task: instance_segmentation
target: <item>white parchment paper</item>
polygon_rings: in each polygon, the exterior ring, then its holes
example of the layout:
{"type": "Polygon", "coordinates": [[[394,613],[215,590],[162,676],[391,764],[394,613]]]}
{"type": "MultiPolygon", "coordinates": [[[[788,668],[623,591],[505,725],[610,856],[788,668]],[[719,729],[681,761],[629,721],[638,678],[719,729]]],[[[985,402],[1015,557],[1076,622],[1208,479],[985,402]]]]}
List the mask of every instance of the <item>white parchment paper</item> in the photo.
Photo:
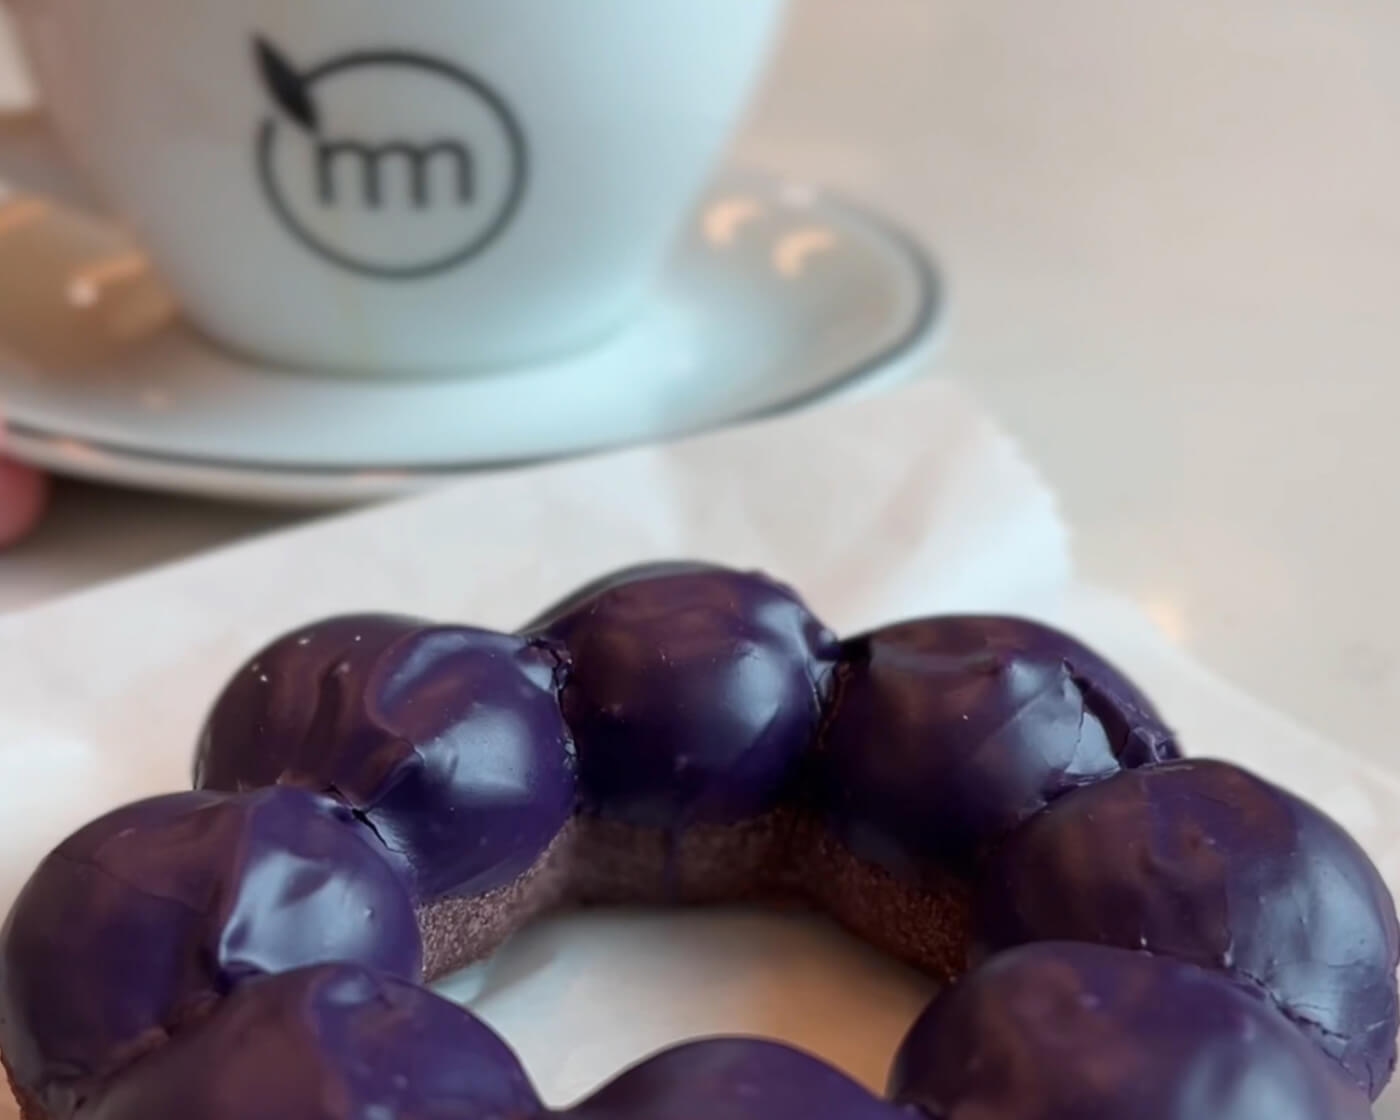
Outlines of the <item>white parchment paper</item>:
{"type": "MultiPolygon", "coordinates": [[[[187,787],[189,755],[202,714],[237,662],[270,637],[318,616],[346,610],[387,609],[510,628],[574,586],[613,567],[654,558],[692,557],[763,568],[797,586],[828,622],[845,633],[906,615],[968,609],[1037,614],[1079,632],[1137,677],[1180,730],[1190,753],[1231,758],[1308,795],[1354,830],[1395,885],[1400,883],[1400,780],[1354,759],[1216,680],[1171,647],[1133,608],[1071,581],[1068,542],[1052,497],[1014,446],[963,392],[930,382],[895,394],[659,447],[487,477],[411,501],[312,525],[164,569],[0,621],[0,819],[7,825],[0,865],[0,904],[7,906],[33,865],[57,840],[101,811],[136,797],[187,787]]],[[[494,1024],[521,1055],[547,1100],[568,1102],[646,1053],[681,1039],[714,1033],[770,1035],[813,1050],[878,1089],[900,1036],[931,994],[926,981],[811,916],[722,910],[687,914],[603,912],[558,917],[527,931],[494,958],[444,986],[494,1024]]],[[[1399,1102],[1381,1106],[1377,1116],[1400,1119],[1399,1102]]]]}

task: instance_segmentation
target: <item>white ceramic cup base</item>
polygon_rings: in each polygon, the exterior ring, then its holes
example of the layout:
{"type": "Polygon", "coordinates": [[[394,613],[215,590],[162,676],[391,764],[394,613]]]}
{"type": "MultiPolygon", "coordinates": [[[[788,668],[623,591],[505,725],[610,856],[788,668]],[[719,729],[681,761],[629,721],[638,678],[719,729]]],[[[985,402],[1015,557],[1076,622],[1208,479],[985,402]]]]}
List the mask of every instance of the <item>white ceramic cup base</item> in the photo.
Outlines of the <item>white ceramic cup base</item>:
{"type": "Polygon", "coordinates": [[[0,405],[6,414],[8,453],[63,473],[155,488],[271,502],[352,502],[420,488],[478,469],[675,436],[870,388],[920,369],[943,319],[943,295],[934,267],[912,238],[858,207],[766,176],[730,172],[710,188],[639,313],[598,346],[554,360],[461,379],[369,382],[288,372],[233,356],[179,323],[110,361],[58,373],[0,359],[0,405]]]}

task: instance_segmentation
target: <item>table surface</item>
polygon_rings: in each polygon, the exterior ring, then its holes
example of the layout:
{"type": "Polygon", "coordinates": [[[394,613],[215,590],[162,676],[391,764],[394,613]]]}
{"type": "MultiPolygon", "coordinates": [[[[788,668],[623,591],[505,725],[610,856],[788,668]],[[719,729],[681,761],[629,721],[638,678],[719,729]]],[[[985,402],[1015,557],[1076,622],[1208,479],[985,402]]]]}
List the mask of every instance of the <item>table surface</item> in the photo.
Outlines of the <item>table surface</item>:
{"type": "MultiPolygon", "coordinates": [[[[955,321],[933,372],[966,382],[1021,441],[1062,497],[1084,576],[1128,594],[1208,665],[1333,739],[1390,762],[1393,713],[1400,704],[1400,532],[1397,528],[1394,430],[1400,407],[1400,12],[1392,0],[1187,0],[1169,6],[1074,0],[1044,6],[1000,0],[798,0],[788,37],[737,151],[738,159],[832,185],[878,204],[917,230],[938,253],[952,281],[955,321]]],[[[53,516],[33,541],[0,557],[0,610],[11,609],[306,517],[64,483],[53,516]]],[[[0,49],[0,97],[15,86],[0,49]]]]}

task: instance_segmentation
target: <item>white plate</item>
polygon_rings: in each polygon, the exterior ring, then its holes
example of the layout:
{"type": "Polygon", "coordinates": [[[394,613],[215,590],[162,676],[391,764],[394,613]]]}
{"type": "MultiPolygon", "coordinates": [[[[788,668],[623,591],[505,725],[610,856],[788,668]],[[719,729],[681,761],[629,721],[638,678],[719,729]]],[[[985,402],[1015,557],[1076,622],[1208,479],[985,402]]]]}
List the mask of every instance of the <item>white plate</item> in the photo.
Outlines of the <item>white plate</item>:
{"type": "Polygon", "coordinates": [[[0,409],[6,418],[8,453],[60,472],[137,485],[256,500],[354,501],[421,487],[471,470],[674,436],[802,405],[908,374],[926,355],[942,317],[942,292],[934,267],[913,240],[878,217],[814,189],[749,174],[729,173],[709,191],[668,266],[652,300],[626,329],[593,349],[543,364],[447,379],[377,382],[267,368],[216,348],[188,327],[177,325],[100,367],[60,372],[0,361],[0,409]]]}

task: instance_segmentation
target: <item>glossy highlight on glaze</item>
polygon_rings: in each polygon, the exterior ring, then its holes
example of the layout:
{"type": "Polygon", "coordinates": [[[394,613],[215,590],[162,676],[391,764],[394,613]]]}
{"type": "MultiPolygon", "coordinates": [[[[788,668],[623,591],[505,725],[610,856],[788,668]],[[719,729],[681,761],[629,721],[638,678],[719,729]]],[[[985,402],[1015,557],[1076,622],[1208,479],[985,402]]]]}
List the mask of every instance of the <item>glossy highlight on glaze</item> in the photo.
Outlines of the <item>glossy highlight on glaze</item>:
{"type": "Polygon", "coordinates": [[[42,862],[15,902],[0,936],[0,1046],[11,1074],[61,1116],[100,1078],[160,1044],[170,1033],[203,1016],[245,978],[331,959],[358,961],[415,983],[420,978],[421,946],[410,899],[373,840],[342,806],[302,791],[276,789],[241,795],[191,792],[142,801],[102,817],[70,837],[42,862]]]}
{"type": "Polygon", "coordinates": [[[196,787],[240,791],[278,784],[300,786],[336,797],[364,816],[406,874],[418,900],[481,893],[514,880],[547,848],[573,810],[574,794],[572,743],[554,695],[561,656],[545,644],[503,634],[394,616],[368,615],[335,618],[288,634],[257,654],[233,677],[207,720],[195,761],[196,787]]]}
{"type": "Polygon", "coordinates": [[[580,799],[585,812],[642,827],[671,830],[698,823],[725,824],[755,817],[777,806],[788,792],[818,727],[827,681],[837,651],[835,639],[790,589],[763,576],[700,565],[648,566],[619,574],[583,591],[546,614],[534,631],[566,649],[570,664],[560,703],[578,749],[580,799]]]}
{"type": "Polygon", "coordinates": [[[940,617],[899,624],[844,643],[830,714],[817,752],[821,792],[831,828],[854,853],[916,882],[929,867],[969,869],[981,852],[1061,795],[1126,769],[1178,756],[1174,738],[1150,704],[1124,676],[1075,639],[1035,622],[998,617],[940,617]]]}

